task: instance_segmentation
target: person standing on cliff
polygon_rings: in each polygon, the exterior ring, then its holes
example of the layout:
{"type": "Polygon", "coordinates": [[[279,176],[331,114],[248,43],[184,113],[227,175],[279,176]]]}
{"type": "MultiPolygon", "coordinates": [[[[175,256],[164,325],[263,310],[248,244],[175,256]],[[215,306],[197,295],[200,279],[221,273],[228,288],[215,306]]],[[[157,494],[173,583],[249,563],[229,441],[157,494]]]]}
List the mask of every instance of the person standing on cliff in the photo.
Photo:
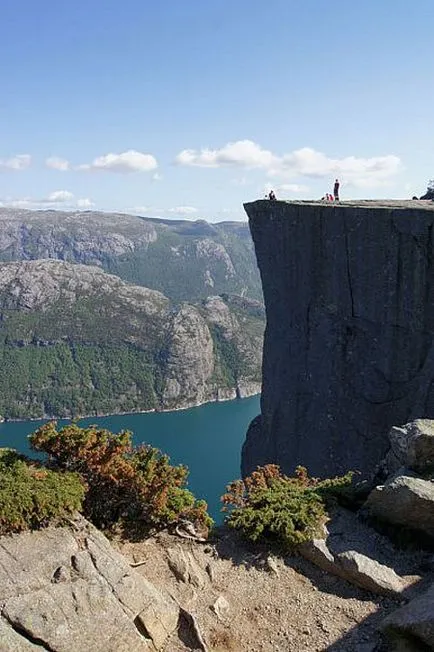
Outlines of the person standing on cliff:
{"type": "Polygon", "coordinates": [[[338,179],[335,179],[334,188],[334,199],[335,201],[339,201],[339,190],[340,184],[338,179]]]}
{"type": "Polygon", "coordinates": [[[268,196],[269,200],[274,201],[276,200],[276,198],[275,194],[273,190],[270,190],[269,194],[268,196]]]}

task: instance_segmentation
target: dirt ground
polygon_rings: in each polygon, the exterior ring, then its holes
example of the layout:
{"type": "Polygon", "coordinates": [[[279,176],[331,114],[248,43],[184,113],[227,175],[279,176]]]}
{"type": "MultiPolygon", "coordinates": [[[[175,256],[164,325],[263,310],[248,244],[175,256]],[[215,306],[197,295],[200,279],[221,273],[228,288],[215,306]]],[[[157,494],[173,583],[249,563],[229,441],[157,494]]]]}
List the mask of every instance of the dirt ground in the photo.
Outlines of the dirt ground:
{"type": "Polygon", "coordinates": [[[316,652],[328,650],[332,652],[372,652],[379,649],[376,627],[386,614],[400,605],[397,601],[372,595],[322,571],[300,557],[272,555],[260,546],[251,546],[240,540],[233,532],[221,529],[212,541],[202,544],[192,542],[164,533],[139,543],[117,542],[116,547],[134,564],[139,563],[136,570],[158,587],[169,592],[186,611],[193,615],[207,648],[199,646],[188,618],[166,645],[165,652],[178,652],[206,649],[210,652],[316,652]],[[168,563],[175,558],[175,573],[168,563]]]}

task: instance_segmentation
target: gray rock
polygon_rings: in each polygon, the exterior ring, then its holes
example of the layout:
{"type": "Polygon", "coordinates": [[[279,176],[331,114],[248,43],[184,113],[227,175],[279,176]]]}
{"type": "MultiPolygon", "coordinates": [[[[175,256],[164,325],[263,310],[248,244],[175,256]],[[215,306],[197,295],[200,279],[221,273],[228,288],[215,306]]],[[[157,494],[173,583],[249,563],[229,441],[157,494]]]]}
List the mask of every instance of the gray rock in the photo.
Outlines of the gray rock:
{"type": "Polygon", "coordinates": [[[434,584],[429,589],[413,599],[410,603],[393,612],[382,621],[380,628],[384,633],[404,642],[408,640],[413,641],[415,650],[427,649],[434,650],[434,584]]]}
{"type": "Polygon", "coordinates": [[[399,595],[407,586],[400,577],[390,568],[382,564],[375,560],[355,551],[348,551],[337,555],[336,561],[344,578],[358,586],[376,594],[383,595],[399,595]]]}
{"type": "Polygon", "coordinates": [[[383,521],[419,531],[434,538],[434,482],[404,475],[400,475],[375,488],[370,494],[364,506],[364,510],[371,516],[383,521]]]}
{"type": "Polygon", "coordinates": [[[340,576],[339,569],[335,561],[334,556],[329,549],[325,540],[323,539],[313,539],[302,544],[297,548],[298,552],[306,559],[322,569],[323,570],[331,574],[340,576]]]}
{"type": "Polygon", "coordinates": [[[386,459],[386,464],[389,472],[393,472],[397,470],[401,467],[408,467],[417,473],[426,474],[434,471],[434,420],[422,419],[418,419],[401,427],[394,426],[389,433],[389,438],[391,445],[391,450],[386,459]]]}
{"type": "Polygon", "coordinates": [[[220,595],[211,607],[214,612],[220,621],[226,622],[230,614],[230,607],[229,603],[226,598],[222,595],[220,595]]]}
{"type": "Polygon", "coordinates": [[[43,641],[48,648],[57,652],[79,652],[83,650],[102,651],[107,650],[127,652],[132,649],[138,651],[151,649],[150,641],[140,635],[133,622],[126,614],[101,578],[96,578],[90,583],[80,579],[70,584],[55,584],[49,589],[44,589],[12,598],[7,601],[3,609],[3,616],[14,626],[34,639],[43,641]]]}
{"type": "Polygon", "coordinates": [[[278,579],[280,575],[279,568],[277,562],[275,558],[271,556],[267,556],[266,562],[265,566],[267,570],[268,571],[272,574],[274,574],[278,579]]]}
{"type": "Polygon", "coordinates": [[[354,550],[341,550],[342,542],[337,546],[337,550],[333,549],[333,540],[326,528],[324,528],[325,539],[318,538],[301,544],[298,548],[299,553],[305,558],[330,574],[340,577],[354,585],[379,595],[399,595],[407,586],[403,579],[391,568],[366,555],[354,550]]]}
{"type": "Polygon", "coordinates": [[[398,595],[407,587],[402,579],[390,568],[379,563],[373,559],[367,557],[355,551],[350,551],[334,556],[329,549],[326,542],[321,539],[316,539],[301,545],[298,549],[301,555],[325,571],[346,580],[352,584],[376,594],[383,595],[398,595]]]}
{"type": "Polygon", "coordinates": [[[171,548],[167,550],[168,561],[168,565],[178,580],[192,585],[199,589],[203,589],[207,583],[207,575],[198,564],[191,553],[183,549],[182,545],[175,548],[171,548]]]}
{"type": "Polygon", "coordinates": [[[14,630],[10,624],[2,617],[0,617],[0,650],[3,652],[41,652],[41,646],[34,644],[26,639],[14,630]]]}
{"type": "Polygon", "coordinates": [[[162,404],[167,409],[178,406],[181,400],[183,405],[197,405],[206,401],[208,397],[208,385],[214,370],[214,355],[213,342],[209,328],[197,309],[192,306],[185,305],[172,317],[169,328],[167,330],[169,336],[166,354],[166,360],[163,372],[165,381],[162,393],[162,404]]]}
{"type": "Polygon", "coordinates": [[[0,631],[9,647],[0,647],[8,651],[33,649],[33,641],[55,652],[109,652],[160,649],[178,625],[179,608],[173,599],[163,594],[130,567],[124,558],[112,549],[107,539],[84,519],[77,517],[72,528],[49,528],[45,530],[0,538],[0,602],[3,606],[0,622],[0,631]]]}
{"type": "Polygon", "coordinates": [[[390,446],[387,435],[393,425],[405,423],[417,418],[434,418],[434,205],[419,202],[373,201],[327,203],[270,201],[262,200],[245,204],[262,279],[267,316],[263,362],[263,389],[261,399],[261,418],[251,424],[243,450],[242,471],[244,476],[263,463],[277,463],[289,474],[300,463],[314,476],[327,477],[353,470],[361,472],[361,479],[370,477],[390,446]]]}

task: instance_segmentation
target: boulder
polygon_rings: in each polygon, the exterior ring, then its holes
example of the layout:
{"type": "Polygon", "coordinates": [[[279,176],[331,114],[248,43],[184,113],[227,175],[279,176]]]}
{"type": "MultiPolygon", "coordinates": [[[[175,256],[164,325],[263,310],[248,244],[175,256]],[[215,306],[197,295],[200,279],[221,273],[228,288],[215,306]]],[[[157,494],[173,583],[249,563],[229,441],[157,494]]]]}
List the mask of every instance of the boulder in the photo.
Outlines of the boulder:
{"type": "Polygon", "coordinates": [[[434,650],[434,584],[430,588],[415,598],[409,603],[393,612],[383,620],[380,626],[381,631],[395,638],[413,641],[415,645],[414,650],[434,650]]]}
{"type": "Polygon", "coordinates": [[[229,603],[223,595],[219,595],[214,603],[211,608],[219,619],[223,622],[227,621],[230,613],[230,607],[229,603]]]}
{"type": "Polygon", "coordinates": [[[121,652],[160,649],[178,625],[179,609],[174,600],[161,592],[130,567],[126,560],[111,547],[107,539],[82,517],[76,517],[69,527],[53,528],[0,538],[0,601],[2,608],[0,619],[0,650],[7,652],[45,648],[58,652],[121,652]]]}
{"type": "Polygon", "coordinates": [[[344,579],[354,585],[379,595],[398,595],[406,588],[406,584],[400,576],[396,574],[394,570],[364,555],[353,550],[334,555],[329,548],[325,540],[321,539],[316,539],[300,545],[299,551],[302,556],[329,573],[344,579]]]}
{"type": "Polygon", "coordinates": [[[399,475],[389,480],[383,485],[377,486],[370,494],[365,504],[364,509],[370,516],[385,522],[403,526],[423,533],[434,539],[434,482],[407,475],[399,475]]]}
{"type": "Polygon", "coordinates": [[[392,428],[389,434],[391,449],[386,458],[386,465],[389,472],[394,472],[401,467],[407,467],[421,474],[430,473],[434,472],[434,420],[424,419],[418,419],[414,421],[399,427],[396,426],[392,428]]]}
{"type": "Polygon", "coordinates": [[[384,595],[396,595],[401,593],[405,589],[406,585],[402,578],[397,575],[394,570],[356,551],[352,550],[339,554],[336,558],[336,562],[341,576],[350,582],[373,593],[384,595]]]}
{"type": "Polygon", "coordinates": [[[298,547],[298,551],[303,557],[323,570],[334,575],[338,575],[338,568],[335,562],[334,556],[329,549],[324,539],[313,539],[302,544],[298,547]]]}
{"type": "Polygon", "coordinates": [[[175,548],[171,548],[167,551],[168,561],[168,565],[178,580],[188,584],[191,584],[199,589],[203,589],[207,583],[208,577],[196,561],[191,553],[184,550],[182,546],[178,546],[175,548]]]}

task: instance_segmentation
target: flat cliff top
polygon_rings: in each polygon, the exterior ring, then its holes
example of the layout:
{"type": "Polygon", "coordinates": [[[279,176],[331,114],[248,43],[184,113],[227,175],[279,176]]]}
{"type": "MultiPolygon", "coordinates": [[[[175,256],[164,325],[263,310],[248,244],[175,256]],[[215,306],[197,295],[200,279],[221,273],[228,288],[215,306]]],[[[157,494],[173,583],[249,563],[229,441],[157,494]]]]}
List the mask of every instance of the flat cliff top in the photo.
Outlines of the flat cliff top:
{"type": "Polygon", "coordinates": [[[337,202],[322,200],[281,200],[271,201],[267,199],[259,199],[254,201],[245,203],[244,206],[250,206],[256,204],[270,203],[271,205],[276,204],[285,204],[303,206],[318,206],[332,208],[348,207],[357,208],[381,209],[385,208],[394,209],[412,209],[425,210],[434,212],[434,201],[430,200],[391,200],[387,199],[365,200],[341,200],[337,202]]]}

